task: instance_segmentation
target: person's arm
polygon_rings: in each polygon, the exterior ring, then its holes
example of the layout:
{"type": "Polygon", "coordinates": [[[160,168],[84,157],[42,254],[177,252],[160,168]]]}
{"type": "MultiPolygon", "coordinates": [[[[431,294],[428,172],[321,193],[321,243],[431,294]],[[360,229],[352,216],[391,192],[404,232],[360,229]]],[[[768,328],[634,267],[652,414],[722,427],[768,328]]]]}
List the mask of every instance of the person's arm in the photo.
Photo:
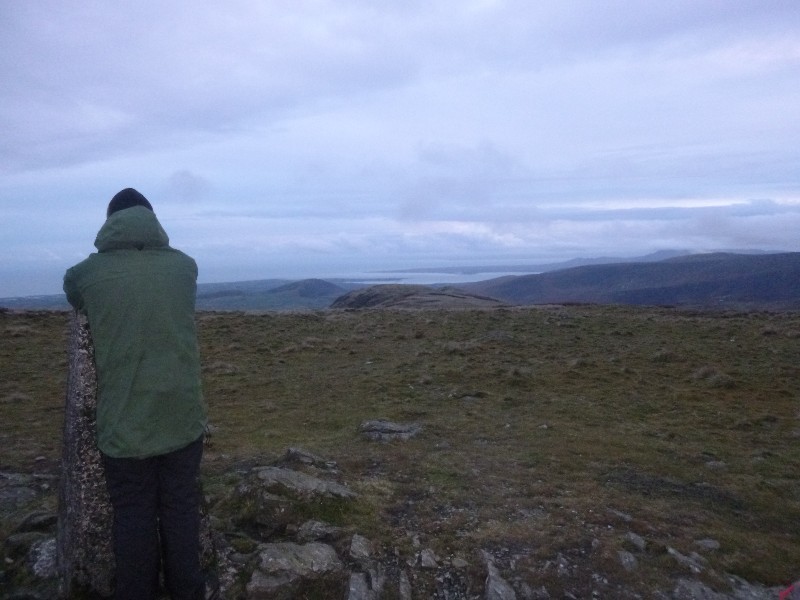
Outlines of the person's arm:
{"type": "Polygon", "coordinates": [[[63,282],[63,289],[66,295],[67,300],[73,307],[77,311],[85,313],[85,309],[82,295],[76,281],[76,277],[73,268],[71,268],[66,271],[63,282]]]}

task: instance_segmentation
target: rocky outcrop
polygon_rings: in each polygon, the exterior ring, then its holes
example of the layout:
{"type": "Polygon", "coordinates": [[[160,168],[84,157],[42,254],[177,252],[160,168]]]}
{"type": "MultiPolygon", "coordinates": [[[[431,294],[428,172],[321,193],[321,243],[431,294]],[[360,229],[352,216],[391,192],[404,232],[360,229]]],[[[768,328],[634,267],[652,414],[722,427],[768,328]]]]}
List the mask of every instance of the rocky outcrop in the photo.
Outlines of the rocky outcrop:
{"type": "MultiPolygon", "coordinates": [[[[365,536],[346,527],[337,526],[319,518],[306,519],[308,514],[336,516],[358,508],[359,495],[343,481],[338,465],[300,449],[291,448],[275,464],[249,467],[238,472],[239,482],[220,498],[212,499],[215,513],[231,515],[229,522],[217,522],[219,528],[234,533],[238,549],[228,548],[228,564],[240,565],[238,580],[247,582],[239,590],[223,586],[230,596],[250,599],[314,597],[354,600],[378,600],[382,598],[411,599],[415,581],[419,584],[420,577],[431,579],[454,568],[452,562],[439,560],[431,549],[419,547],[407,562],[401,559],[398,549],[382,549],[365,536]]],[[[439,586],[445,589],[452,577],[446,574],[439,586]]],[[[449,593],[448,598],[466,597],[449,593]]],[[[464,562],[456,568],[462,570],[467,566],[464,562]]]]}

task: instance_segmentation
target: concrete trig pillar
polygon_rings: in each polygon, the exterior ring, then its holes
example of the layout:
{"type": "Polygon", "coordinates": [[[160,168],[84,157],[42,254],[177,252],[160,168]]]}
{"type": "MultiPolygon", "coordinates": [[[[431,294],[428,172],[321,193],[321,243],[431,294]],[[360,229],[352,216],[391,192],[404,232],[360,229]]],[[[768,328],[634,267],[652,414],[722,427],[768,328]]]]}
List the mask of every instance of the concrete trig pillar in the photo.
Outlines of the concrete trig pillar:
{"type": "Polygon", "coordinates": [[[69,323],[68,356],[69,369],[63,431],[62,466],[59,495],[57,546],[57,564],[62,595],[67,598],[79,592],[109,597],[113,590],[114,561],[111,536],[112,510],[106,489],[101,456],[96,443],[96,375],[92,342],[87,319],[73,311],[69,323]]]}

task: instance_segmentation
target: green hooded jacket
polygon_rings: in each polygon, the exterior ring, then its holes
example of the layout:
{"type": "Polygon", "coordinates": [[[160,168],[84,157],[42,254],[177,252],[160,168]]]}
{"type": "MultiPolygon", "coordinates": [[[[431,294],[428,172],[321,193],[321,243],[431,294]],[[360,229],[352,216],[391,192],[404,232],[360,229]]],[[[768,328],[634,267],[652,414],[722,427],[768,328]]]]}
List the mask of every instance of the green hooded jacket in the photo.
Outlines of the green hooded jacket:
{"type": "Polygon", "coordinates": [[[110,456],[142,458],[164,454],[184,447],[202,436],[206,423],[206,408],[202,397],[199,355],[195,323],[195,305],[197,266],[192,258],[170,247],[168,237],[152,211],[141,205],[113,213],[102,226],[94,243],[98,251],[67,271],[64,278],[64,290],[68,300],[75,309],[87,315],[93,340],[98,380],[97,434],[99,450],[110,456]]]}

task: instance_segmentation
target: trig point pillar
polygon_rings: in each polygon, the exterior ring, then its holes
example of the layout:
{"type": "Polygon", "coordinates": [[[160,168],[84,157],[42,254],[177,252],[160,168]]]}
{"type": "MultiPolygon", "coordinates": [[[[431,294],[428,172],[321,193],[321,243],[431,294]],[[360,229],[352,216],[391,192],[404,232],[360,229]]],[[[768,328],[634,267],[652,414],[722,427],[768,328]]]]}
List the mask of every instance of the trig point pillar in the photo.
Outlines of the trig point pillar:
{"type": "Polygon", "coordinates": [[[106,489],[101,457],[96,444],[95,426],[96,406],[96,376],[91,336],[86,317],[73,312],[70,318],[68,346],[69,369],[63,432],[62,467],[59,496],[57,547],[57,562],[62,595],[67,598],[79,594],[110,596],[113,590],[114,563],[111,532],[112,512],[106,489]]]}

